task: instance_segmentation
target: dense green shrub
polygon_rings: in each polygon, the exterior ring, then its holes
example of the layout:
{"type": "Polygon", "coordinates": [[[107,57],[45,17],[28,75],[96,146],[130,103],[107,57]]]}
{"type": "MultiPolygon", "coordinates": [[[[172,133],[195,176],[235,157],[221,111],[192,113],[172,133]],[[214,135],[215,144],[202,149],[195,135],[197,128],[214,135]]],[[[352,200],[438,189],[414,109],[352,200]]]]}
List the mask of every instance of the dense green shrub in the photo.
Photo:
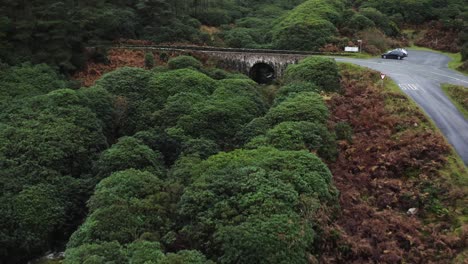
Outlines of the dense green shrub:
{"type": "Polygon", "coordinates": [[[192,69],[178,69],[153,76],[150,81],[150,89],[165,101],[169,96],[174,95],[178,93],[185,92],[195,93],[206,96],[211,94],[218,86],[217,82],[204,74],[200,72],[196,71],[192,69]]]}
{"type": "Polygon", "coordinates": [[[123,67],[104,75],[96,83],[96,85],[105,89],[111,93],[114,97],[113,103],[115,110],[114,116],[115,136],[117,138],[124,135],[132,135],[137,131],[147,129],[151,124],[150,116],[152,111],[159,109],[164,99],[153,89],[149,86],[149,82],[152,72],[139,68],[123,67]]]}
{"type": "Polygon", "coordinates": [[[145,66],[148,70],[149,69],[153,68],[155,63],[154,61],[154,57],[153,53],[149,52],[148,51],[145,55],[145,61],[144,59],[145,65],[145,66]]]}
{"type": "Polygon", "coordinates": [[[212,262],[206,259],[204,255],[197,251],[191,250],[183,250],[176,253],[172,253],[164,254],[159,243],[142,240],[138,240],[126,245],[122,245],[115,241],[111,242],[102,242],[90,244],[85,244],[75,248],[71,248],[67,249],[64,264],[82,264],[80,263],[95,264],[107,263],[124,264],[128,263],[137,264],[146,264],[150,263],[167,264],[179,264],[183,263],[198,264],[211,264],[212,262]]]}
{"type": "Polygon", "coordinates": [[[180,92],[168,98],[166,104],[165,102],[164,108],[154,114],[157,123],[163,127],[175,126],[180,117],[187,115],[191,113],[193,108],[196,104],[204,102],[206,100],[205,96],[197,93],[185,92],[180,92]]]}
{"type": "Polygon", "coordinates": [[[336,200],[336,190],[331,185],[331,175],[327,168],[315,155],[305,151],[282,151],[272,148],[262,148],[254,150],[236,150],[232,152],[218,154],[207,159],[193,169],[195,182],[185,190],[181,199],[179,211],[186,223],[182,231],[196,248],[228,263],[233,262],[235,258],[247,261],[255,260],[259,263],[305,263],[307,248],[311,245],[313,237],[312,227],[314,211],[323,203],[330,202],[334,204],[336,200]],[[301,210],[304,205],[308,210],[301,210]]]}
{"type": "Polygon", "coordinates": [[[154,237],[161,238],[169,231],[174,222],[170,219],[173,212],[171,208],[171,195],[165,191],[165,184],[162,180],[152,173],[131,169],[123,171],[117,172],[102,180],[96,187],[94,195],[90,199],[88,203],[90,211],[86,220],[72,236],[69,241],[67,247],[70,248],[75,248],[85,244],[116,241],[123,244],[132,242],[137,239],[145,233],[151,233],[154,237]]]}
{"type": "Polygon", "coordinates": [[[319,94],[311,92],[302,92],[288,98],[284,101],[278,105],[270,109],[268,113],[265,116],[269,123],[275,125],[287,121],[307,121],[320,123],[325,124],[326,120],[328,119],[329,113],[328,109],[324,103],[322,98],[319,94]]]}
{"type": "Polygon", "coordinates": [[[231,22],[232,21],[232,17],[228,14],[228,10],[219,8],[208,8],[206,9],[201,11],[197,13],[196,17],[202,24],[212,26],[219,26],[223,24],[227,24],[231,22]]]}
{"type": "Polygon", "coordinates": [[[229,75],[230,74],[226,71],[221,69],[215,68],[206,68],[208,69],[203,69],[203,72],[207,75],[213,79],[218,80],[226,79],[229,75]]]}
{"type": "Polygon", "coordinates": [[[168,61],[168,65],[169,69],[173,70],[177,69],[190,68],[196,69],[198,70],[202,68],[202,63],[198,60],[195,58],[191,56],[182,55],[174,58],[172,58],[168,61]]]}
{"type": "Polygon", "coordinates": [[[304,82],[309,82],[315,84],[319,86],[321,90],[329,92],[335,92],[340,90],[340,79],[336,62],[332,59],[323,58],[315,57],[309,57],[296,64],[292,64],[287,67],[285,74],[284,79],[286,83],[297,82],[301,81],[304,82]]]}
{"type": "Polygon", "coordinates": [[[67,88],[67,82],[61,79],[55,71],[51,67],[44,64],[34,65],[26,64],[14,67],[7,67],[0,70],[0,101],[7,100],[14,98],[28,97],[38,95],[45,94],[53,90],[67,88]]]}
{"type": "Polygon", "coordinates": [[[358,31],[369,28],[374,27],[375,27],[375,23],[370,19],[363,15],[359,14],[354,14],[348,22],[347,25],[350,28],[352,28],[358,31]]]}
{"type": "MultiPolygon", "coordinates": [[[[335,158],[337,153],[335,141],[335,137],[328,131],[325,125],[306,121],[302,121],[298,122],[283,122],[268,130],[265,135],[260,137],[260,139],[254,138],[252,143],[257,144],[257,147],[262,144],[271,146],[283,150],[305,150],[316,151],[321,158],[332,160],[335,158]]],[[[248,146],[253,148],[253,144],[249,143],[248,146]]]]}
{"type": "Polygon", "coordinates": [[[291,11],[285,16],[280,18],[273,29],[273,42],[275,47],[281,49],[316,50],[325,45],[331,38],[337,34],[337,30],[334,24],[340,20],[340,13],[344,8],[343,3],[339,0],[328,1],[322,0],[308,0],[291,11]]]}
{"type": "Polygon", "coordinates": [[[182,146],[182,150],[181,154],[184,155],[196,155],[202,159],[205,159],[221,151],[218,145],[212,140],[205,139],[201,138],[202,139],[190,139],[183,143],[182,146]]]}
{"type": "Polygon", "coordinates": [[[202,103],[195,105],[191,113],[180,118],[177,126],[185,132],[189,136],[197,138],[202,137],[213,140],[218,144],[224,148],[233,144],[235,135],[244,125],[257,116],[256,108],[258,108],[255,101],[248,97],[242,96],[237,96],[232,98],[220,98],[222,97],[211,98],[202,103]]]}
{"type": "Polygon", "coordinates": [[[161,175],[163,170],[162,157],[160,153],[151,149],[138,139],[131,137],[124,137],[119,139],[119,141],[110,148],[104,151],[97,162],[95,169],[96,173],[100,175],[100,178],[105,177],[115,172],[131,168],[144,170],[153,172],[157,175],[161,175]]]}
{"type": "Polygon", "coordinates": [[[224,34],[224,39],[226,43],[229,47],[236,48],[255,48],[256,43],[252,37],[250,33],[251,33],[251,30],[246,28],[235,28],[230,30],[224,34]]]}
{"type": "Polygon", "coordinates": [[[276,105],[280,103],[289,97],[289,96],[294,95],[301,92],[314,92],[318,93],[321,89],[316,84],[309,82],[302,81],[298,81],[296,82],[292,82],[285,85],[281,86],[276,95],[274,104],[276,105]]]}
{"type": "Polygon", "coordinates": [[[259,118],[255,118],[243,127],[236,135],[236,142],[240,145],[242,145],[248,142],[252,139],[258,136],[263,134],[271,127],[270,123],[266,118],[262,117],[257,117],[259,118]]]}
{"type": "Polygon", "coordinates": [[[377,27],[384,31],[387,36],[395,36],[399,35],[400,31],[397,25],[386,16],[379,11],[374,8],[370,7],[366,8],[361,8],[358,12],[373,21],[377,27]]]}
{"type": "Polygon", "coordinates": [[[75,248],[70,248],[66,250],[66,257],[63,263],[66,264],[76,264],[87,263],[94,264],[110,262],[118,264],[122,264],[126,263],[125,253],[120,244],[115,241],[110,242],[105,242],[85,244],[75,248]]]}
{"type": "Polygon", "coordinates": [[[336,136],[338,140],[346,140],[351,143],[352,142],[353,130],[351,126],[346,122],[338,122],[335,126],[335,130],[336,136]]]}

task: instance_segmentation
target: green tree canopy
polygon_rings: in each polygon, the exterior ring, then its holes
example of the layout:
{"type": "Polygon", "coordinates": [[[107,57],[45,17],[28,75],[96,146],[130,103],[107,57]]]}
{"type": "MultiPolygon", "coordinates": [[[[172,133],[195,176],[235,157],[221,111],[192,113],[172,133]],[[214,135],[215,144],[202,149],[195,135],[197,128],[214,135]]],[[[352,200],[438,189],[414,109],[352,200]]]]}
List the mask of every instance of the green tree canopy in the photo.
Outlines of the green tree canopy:
{"type": "Polygon", "coordinates": [[[275,125],[287,121],[307,121],[320,123],[324,124],[328,118],[329,112],[326,106],[323,101],[322,97],[318,94],[313,92],[302,92],[288,98],[284,101],[278,105],[270,109],[268,113],[264,117],[270,122],[268,123],[275,125]]]}
{"type": "Polygon", "coordinates": [[[209,255],[213,255],[226,263],[235,262],[240,259],[255,259],[254,263],[266,263],[270,260],[276,263],[284,263],[288,260],[294,263],[306,263],[306,250],[312,241],[313,231],[310,229],[314,211],[322,203],[334,203],[337,192],[331,184],[331,174],[323,163],[314,155],[308,152],[282,151],[272,148],[262,148],[254,150],[237,150],[227,153],[220,153],[202,162],[193,169],[194,184],[187,187],[181,199],[179,212],[186,221],[182,232],[189,237],[191,244],[209,255]],[[301,210],[302,206],[307,206],[307,213],[301,210]]]}
{"type": "Polygon", "coordinates": [[[175,198],[166,189],[165,183],[157,176],[149,172],[131,169],[123,171],[117,172],[102,180],[96,187],[94,195],[90,198],[89,205],[90,213],[83,225],[72,235],[68,244],[68,248],[74,248],[85,244],[94,243],[101,241],[117,241],[124,244],[129,243],[137,239],[145,233],[149,233],[158,238],[162,238],[169,231],[174,223],[172,217],[174,213],[173,203],[175,198]]]}
{"type": "Polygon", "coordinates": [[[309,57],[302,60],[297,64],[292,64],[287,67],[284,78],[286,83],[296,82],[300,81],[304,82],[308,82],[319,86],[321,90],[329,92],[335,92],[340,90],[340,77],[338,71],[338,67],[335,61],[332,59],[316,57],[309,57]]]}
{"type": "Polygon", "coordinates": [[[141,141],[133,137],[124,137],[119,139],[119,141],[110,148],[103,152],[96,164],[95,171],[101,177],[105,177],[113,173],[121,170],[130,169],[130,168],[144,170],[152,172],[159,176],[162,175],[164,168],[161,153],[150,148],[141,141]]]}

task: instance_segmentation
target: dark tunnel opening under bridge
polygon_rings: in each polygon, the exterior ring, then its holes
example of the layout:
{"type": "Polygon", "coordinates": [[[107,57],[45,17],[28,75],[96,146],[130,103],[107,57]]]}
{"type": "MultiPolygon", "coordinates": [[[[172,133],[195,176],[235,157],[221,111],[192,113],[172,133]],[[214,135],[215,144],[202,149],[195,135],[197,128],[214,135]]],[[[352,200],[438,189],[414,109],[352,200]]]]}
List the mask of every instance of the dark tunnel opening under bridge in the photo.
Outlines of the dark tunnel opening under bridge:
{"type": "Polygon", "coordinates": [[[266,63],[260,62],[261,63],[257,63],[250,69],[249,73],[249,77],[255,81],[260,84],[269,84],[273,82],[275,80],[276,76],[274,68],[270,65],[266,63]]]}

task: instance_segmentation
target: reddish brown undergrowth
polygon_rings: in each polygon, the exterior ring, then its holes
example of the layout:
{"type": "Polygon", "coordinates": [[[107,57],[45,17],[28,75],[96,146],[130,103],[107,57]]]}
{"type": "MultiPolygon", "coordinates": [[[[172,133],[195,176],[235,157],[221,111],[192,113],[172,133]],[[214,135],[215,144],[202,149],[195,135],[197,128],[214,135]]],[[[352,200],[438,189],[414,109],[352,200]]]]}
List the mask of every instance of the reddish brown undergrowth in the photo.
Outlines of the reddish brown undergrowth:
{"type": "Polygon", "coordinates": [[[446,51],[455,53],[460,51],[460,47],[457,44],[457,40],[459,32],[451,29],[447,29],[443,26],[441,22],[434,21],[428,24],[428,29],[422,38],[417,40],[415,44],[419,46],[430,48],[438,50],[446,51]]]}
{"type": "Polygon", "coordinates": [[[362,69],[358,74],[355,68],[344,65],[342,70],[344,94],[335,96],[328,102],[332,115],[332,122],[347,122],[355,129],[352,143],[344,141],[340,142],[340,153],[336,162],[329,164],[336,185],[341,193],[340,200],[341,212],[337,219],[331,219],[324,213],[321,219],[322,231],[319,252],[323,252],[320,263],[449,263],[466,245],[466,230],[457,236],[452,235],[455,221],[449,208],[456,208],[455,201],[464,194],[444,181],[438,172],[445,164],[450,150],[442,136],[431,129],[423,115],[408,106],[408,99],[400,94],[382,91],[378,83],[378,73],[362,69]],[[409,208],[416,208],[415,214],[408,213],[409,208]]]}
{"type": "MultiPolygon", "coordinates": [[[[93,85],[101,76],[118,68],[125,67],[134,67],[145,68],[145,53],[150,51],[117,48],[113,48],[108,51],[107,56],[108,63],[98,63],[91,60],[88,61],[85,69],[74,74],[72,78],[80,82],[82,86],[88,87],[93,85]]],[[[193,52],[192,53],[188,53],[181,51],[170,51],[166,52],[152,51],[155,59],[155,65],[166,65],[168,59],[181,55],[191,55],[200,60],[203,64],[208,66],[216,64],[216,62],[212,61],[206,54],[193,52]]],[[[132,42],[132,44],[136,45],[141,42],[132,42]]]]}
{"type": "Polygon", "coordinates": [[[144,59],[145,55],[144,51],[138,50],[110,49],[107,55],[108,63],[97,63],[89,60],[85,69],[73,75],[73,79],[80,81],[84,86],[91,86],[104,74],[112,71],[118,68],[126,66],[131,67],[137,67],[144,68],[144,59]]]}

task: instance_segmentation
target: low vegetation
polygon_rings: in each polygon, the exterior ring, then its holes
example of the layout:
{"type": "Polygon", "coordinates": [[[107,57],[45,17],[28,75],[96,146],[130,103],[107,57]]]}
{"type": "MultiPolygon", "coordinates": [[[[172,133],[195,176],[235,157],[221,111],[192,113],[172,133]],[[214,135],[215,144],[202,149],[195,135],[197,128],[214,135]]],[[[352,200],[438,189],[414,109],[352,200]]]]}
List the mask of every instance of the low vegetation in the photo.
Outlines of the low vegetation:
{"type": "Polygon", "coordinates": [[[336,125],[346,123],[352,128],[353,134],[350,140],[340,140],[337,161],[328,163],[334,177],[334,181],[341,194],[340,199],[341,213],[331,225],[329,215],[323,214],[323,240],[320,244],[321,251],[326,253],[321,256],[322,263],[351,262],[374,262],[387,263],[431,261],[441,263],[448,263],[455,258],[462,259],[466,245],[464,239],[466,232],[466,205],[467,175],[466,168],[446,142],[415,104],[410,102],[395,84],[391,84],[382,92],[379,86],[379,78],[378,73],[345,64],[340,65],[344,93],[328,101],[332,120],[336,125]]]}
{"type": "Polygon", "coordinates": [[[457,108],[463,115],[467,120],[468,118],[468,89],[467,87],[448,84],[442,84],[442,89],[457,108]]]}

